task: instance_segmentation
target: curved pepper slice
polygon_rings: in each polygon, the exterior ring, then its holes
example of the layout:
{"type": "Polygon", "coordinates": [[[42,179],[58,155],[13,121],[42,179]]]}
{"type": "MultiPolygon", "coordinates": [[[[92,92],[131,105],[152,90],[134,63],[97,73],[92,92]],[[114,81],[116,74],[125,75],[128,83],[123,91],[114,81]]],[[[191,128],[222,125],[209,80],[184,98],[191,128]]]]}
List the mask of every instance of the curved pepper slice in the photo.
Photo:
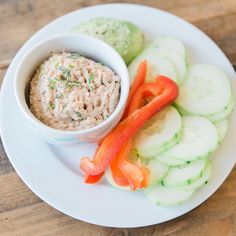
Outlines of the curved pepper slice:
{"type": "MultiPolygon", "coordinates": [[[[133,99],[132,99],[128,108],[128,114],[130,114],[134,112],[136,110],[140,108],[145,105],[145,102],[146,98],[152,98],[161,94],[164,88],[157,82],[147,82],[149,83],[145,83],[138,88],[133,99]]],[[[155,80],[157,80],[162,77],[159,77],[155,80]]]]}
{"type": "Polygon", "coordinates": [[[125,148],[122,148],[117,156],[111,161],[110,165],[112,176],[114,180],[118,185],[123,186],[127,186],[129,185],[129,181],[128,180],[121,171],[119,167],[119,163],[121,160],[122,159],[128,159],[128,156],[132,148],[132,143],[131,139],[126,143],[124,144],[125,148]]]}
{"type": "MultiPolygon", "coordinates": [[[[117,158],[118,160],[118,167],[127,181],[129,185],[132,190],[135,190],[142,187],[142,184],[144,180],[143,172],[142,171],[139,167],[127,160],[128,159],[127,156],[122,155],[123,149],[126,153],[127,150],[130,151],[132,147],[132,139],[131,139],[122,147],[122,151],[118,154],[117,158]],[[121,156],[120,154],[121,152],[121,156]]],[[[129,155],[129,152],[128,153],[129,155]]]]}
{"type": "Polygon", "coordinates": [[[165,77],[161,77],[156,81],[160,86],[164,88],[161,94],[157,96],[149,103],[143,107],[137,110],[131,114],[125,119],[116,126],[106,137],[103,141],[101,146],[98,152],[94,157],[92,161],[87,157],[83,157],[81,160],[80,165],[81,170],[88,174],[93,175],[97,175],[103,172],[114,158],[116,157],[124,144],[126,142],[137,133],[138,130],[143,126],[145,122],[153,116],[156,112],[161,110],[164,107],[170,104],[177,98],[178,94],[178,87],[175,82],[165,77]]]}
{"type": "Polygon", "coordinates": [[[135,78],[130,90],[126,105],[126,108],[124,112],[123,117],[124,118],[129,114],[128,111],[129,106],[131,101],[133,98],[135,94],[137,89],[144,83],[146,77],[147,65],[147,61],[145,60],[141,62],[138,67],[137,74],[135,77],[135,78]]]}
{"type": "MultiPolygon", "coordinates": [[[[133,83],[131,87],[125,110],[122,118],[124,118],[129,114],[128,111],[129,106],[134,97],[134,95],[139,87],[144,83],[146,75],[147,67],[147,61],[145,60],[140,63],[137,71],[137,75],[136,75],[133,83]]],[[[128,182],[117,166],[117,162],[115,157],[114,161],[112,161],[110,166],[113,177],[116,183],[122,186],[126,186],[130,184],[128,182]]],[[[97,182],[101,179],[103,175],[99,174],[100,175],[92,175],[86,174],[84,177],[85,184],[86,183],[90,183],[92,184],[97,182]]],[[[98,147],[95,153],[96,154],[99,149],[101,145],[98,145],[98,147]]]]}
{"type": "MultiPolygon", "coordinates": [[[[103,171],[102,173],[101,173],[97,175],[93,175],[85,174],[84,177],[84,182],[88,184],[93,184],[97,182],[103,177],[104,173],[103,171]]],[[[101,146],[102,142],[103,141],[100,141],[97,146],[95,152],[94,156],[95,154],[96,156],[101,146]]]]}

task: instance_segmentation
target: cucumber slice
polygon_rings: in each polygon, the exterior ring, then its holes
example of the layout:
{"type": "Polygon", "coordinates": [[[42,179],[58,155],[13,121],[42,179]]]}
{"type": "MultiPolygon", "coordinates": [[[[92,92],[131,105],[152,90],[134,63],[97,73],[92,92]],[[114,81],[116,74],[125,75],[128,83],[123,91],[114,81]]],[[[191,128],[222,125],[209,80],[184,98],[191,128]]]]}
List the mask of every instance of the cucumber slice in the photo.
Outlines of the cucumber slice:
{"type": "Polygon", "coordinates": [[[184,45],[179,39],[169,36],[161,36],[157,38],[150,42],[148,46],[150,47],[154,47],[166,49],[173,51],[179,54],[181,57],[186,58],[186,51],[184,45]]]}
{"type": "Polygon", "coordinates": [[[165,150],[170,147],[175,145],[179,138],[182,128],[181,116],[175,108],[171,106],[169,106],[164,109],[152,117],[143,127],[136,136],[134,140],[134,145],[139,155],[145,158],[150,158],[157,155],[165,150]]]}
{"type": "Polygon", "coordinates": [[[216,113],[206,117],[213,122],[221,121],[222,120],[229,116],[232,111],[233,111],[234,107],[234,102],[233,95],[232,97],[229,104],[221,111],[216,113]]]}
{"type": "Polygon", "coordinates": [[[206,166],[207,161],[205,160],[207,159],[201,159],[203,160],[198,160],[186,165],[176,167],[172,167],[165,177],[162,181],[162,185],[170,187],[186,186],[184,185],[190,184],[201,177],[206,166]]]}
{"type": "Polygon", "coordinates": [[[180,94],[176,102],[179,107],[191,114],[201,115],[208,116],[223,110],[229,104],[231,97],[231,87],[230,82],[226,74],[221,70],[211,65],[202,64],[198,64],[190,67],[187,74],[186,78],[180,89],[180,94]]]}
{"type": "Polygon", "coordinates": [[[161,155],[160,154],[160,158],[164,158],[166,157],[183,160],[188,161],[192,161],[201,158],[209,156],[218,146],[219,136],[215,127],[209,120],[203,117],[199,116],[182,116],[183,130],[183,134],[182,138],[178,144],[161,155]]]}
{"type": "Polygon", "coordinates": [[[147,151],[141,152],[141,153],[136,149],[138,156],[142,157],[142,160],[148,160],[150,158],[155,158],[156,156],[161,154],[167,151],[171,148],[175,146],[180,142],[182,135],[182,129],[178,134],[174,136],[174,138],[169,141],[165,143],[159,148],[158,149],[158,153],[156,149],[151,149],[147,151]]]}
{"type": "Polygon", "coordinates": [[[225,119],[223,120],[222,120],[218,122],[214,123],[218,132],[219,136],[219,140],[221,143],[228,129],[228,121],[229,120],[225,119]]]}
{"type": "Polygon", "coordinates": [[[188,184],[184,186],[177,188],[185,191],[193,190],[198,188],[205,184],[207,184],[207,183],[210,178],[212,170],[212,166],[210,161],[208,161],[208,162],[204,171],[205,172],[203,172],[201,177],[190,184],[188,184]]]}
{"type": "Polygon", "coordinates": [[[190,162],[185,160],[181,160],[172,158],[173,157],[160,156],[158,156],[154,158],[157,160],[157,161],[167,165],[171,167],[179,166],[182,165],[189,164],[190,162]]]}
{"type": "Polygon", "coordinates": [[[114,187],[122,190],[131,191],[130,187],[128,186],[121,186],[115,183],[115,181],[113,179],[112,174],[110,168],[107,168],[106,173],[105,172],[106,179],[109,184],[114,187]]]}
{"type": "Polygon", "coordinates": [[[167,187],[165,187],[161,185],[157,185],[149,188],[145,191],[147,198],[152,202],[158,205],[169,206],[177,205],[185,201],[191,197],[194,192],[194,190],[186,191],[181,190],[167,187]]]}
{"type": "Polygon", "coordinates": [[[147,167],[150,171],[149,182],[149,186],[155,185],[159,183],[163,178],[167,172],[168,172],[169,168],[168,166],[157,161],[153,159],[151,159],[147,165],[147,167]]]}
{"type": "Polygon", "coordinates": [[[147,69],[146,81],[151,81],[155,79],[158,75],[162,75],[166,76],[176,82],[177,82],[177,78],[178,78],[176,70],[172,62],[168,59],[162,56],[157,54],[153,49],[153,51],[147,50],[149,51],[144,51],[137,57],[132,61],[128,68],[129,72],[130,82],[132,83],[136,75],[139,64],[144,60],[147,60],[148,64],[147,69]]]}
{"type": "Polygon", "coordinates": [[[177,53],[176,52],[169,49],[163,48],[159,48],[151,47],[145,50],[146,51],[151,50],[149,51],[154,51],[160,55],[170,60],[173,64],[174,65],[177,72],[178,80],[179,83],[181,84],[185,77],[186,76],[187,68],[185,59],[177,53]]]}

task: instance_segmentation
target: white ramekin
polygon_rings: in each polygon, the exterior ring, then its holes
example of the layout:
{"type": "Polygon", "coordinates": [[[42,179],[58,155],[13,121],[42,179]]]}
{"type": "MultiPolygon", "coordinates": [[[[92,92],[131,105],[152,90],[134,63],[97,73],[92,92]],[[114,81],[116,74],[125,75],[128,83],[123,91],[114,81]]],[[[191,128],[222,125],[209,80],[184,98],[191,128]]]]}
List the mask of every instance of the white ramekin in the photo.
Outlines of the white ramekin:
{"type": "Polygon", "coordinates": [[[77,144],[85,142],[97,142],[103,138],[119,121],[123,113],[129,92],[129,78],[126,65],[118,53],[110,46],[106,43],[98,39],[89,36],[77,34],[63,34],[61,35],[57,35],[40,42],[31,49],[22,59],[18,65],[15,76],[15,93],[18,105],[24,117],[32,128],[46,141],[52,144],[65,146],[77,144]],[[121,80],[121,90],[119,102],[115,110],[110,117],[98,125],[88,129],[79,131],[65,131],[52,128],[46,125],[36,118],[31,112],[27,104],[25,95],[29,80],[30,80],[36,68],[49,56],[51,52],[63,52],[61,51],[78,52],[85,56],[110,67],[114,72],[120,76],[121,80]]]}

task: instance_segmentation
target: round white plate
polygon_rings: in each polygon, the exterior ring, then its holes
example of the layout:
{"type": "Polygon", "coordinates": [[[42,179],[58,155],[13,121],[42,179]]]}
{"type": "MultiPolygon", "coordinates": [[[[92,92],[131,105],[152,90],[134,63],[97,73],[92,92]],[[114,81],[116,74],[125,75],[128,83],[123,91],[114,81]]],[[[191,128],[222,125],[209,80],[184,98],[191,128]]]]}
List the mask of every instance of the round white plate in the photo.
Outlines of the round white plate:
{"type": "Polygon", "coordinates": [[[123,191],[110,187],[105,181],[96,185],[87,185],[83,183],[82,175],[79,171],[80,156],[92,155],[95,146],[91,144],[82,145],[75,148],[58,148],[50,145],[41,140],[28,126],[22,117],[16,103],[13,86],[13,80],[16,67],[21,57],[34,45],[41,40],[58,33],[68,32],[76,25],[82,21],[97,16],[113,17],[122,19],[132,22],[140,27],[148,38],[164,34],[176,36],[181,39],[187,47],[190,62],[211,63],[222,68],[232,80],[234,90],[235,88],[235,73],[229,61],[213,41],[193,26],[177,17],[162,11],[144,6],[124,4],[110,4],[108,5],[100,5],[79,10],[64,16],[54,21],[42,29],[29,39],[16,55],[7,72],[2,86],[0,106],[1,132],[4,147],[11,162],[18,174],[33,192],[50,205],[62,212],[75,218],[99,225],[114,227],[137,227],[150,225],[163,222],[179,216],[191,210],[203,202],[215,192],[227,177],[234,165],[235,161],[236,119],[236,112],[231,117],[230,128],[222,145],[213,156],[213,175],[208,184],[195,193],[193,197],[184,204],[174,207],[158,207],[149,202],[142,191],[136,193],[123,191]]]}

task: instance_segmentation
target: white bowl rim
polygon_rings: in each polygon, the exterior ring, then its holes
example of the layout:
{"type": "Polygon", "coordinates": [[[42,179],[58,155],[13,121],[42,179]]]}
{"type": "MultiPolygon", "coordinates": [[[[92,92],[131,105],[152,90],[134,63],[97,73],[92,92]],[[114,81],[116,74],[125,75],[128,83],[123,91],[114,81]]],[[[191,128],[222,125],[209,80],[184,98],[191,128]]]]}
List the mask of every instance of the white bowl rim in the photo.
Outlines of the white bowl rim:
{"type": "Polygon", "coordinates": [[[99,39],[88,35],[76,33],[64,33],[62,34],[57,34],[47,38],[43,40],[38,43],[28,51],[21,60],[16,69],[14,80],[14,84],[15,94],[18,105],[25,116],[31,120],[36,126],[41,126],[41,128],[46,129],[56,135],[57,134],[72,135],[70,134],[76,135],[87,134],[99,130],[114,120],[119,114],[126,104],[128,97],[130,85],[128,69],[123,59],[116,50],[107,43],[99,39]],[[115,109],[112,113],[108,118],[97,125],[87,129],[81,130],[72,130],[72,131],[56,129],[49,126],[45,124],[34,116],[30,110],[27,103],[24,98],[24,100],[27,106],[27,109],[24,108],[22,102],[19,98],[19,89],[17,77],[19,71],[21,67],[25,61],[30,55],[34,51],[39,47],[49,41],[59,38],[64,38],[62,37],[67,37],[88,38],[92,40],[97,41],[97,43],[101,44],[110,51],[118,57],[122,65],[125,70],[126,78],[121,78],[123,81],[123,87],[121,82],[120,98],[118,103],[115,109]]]}

